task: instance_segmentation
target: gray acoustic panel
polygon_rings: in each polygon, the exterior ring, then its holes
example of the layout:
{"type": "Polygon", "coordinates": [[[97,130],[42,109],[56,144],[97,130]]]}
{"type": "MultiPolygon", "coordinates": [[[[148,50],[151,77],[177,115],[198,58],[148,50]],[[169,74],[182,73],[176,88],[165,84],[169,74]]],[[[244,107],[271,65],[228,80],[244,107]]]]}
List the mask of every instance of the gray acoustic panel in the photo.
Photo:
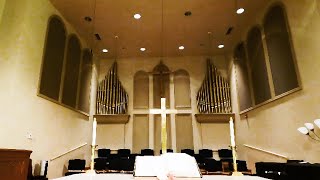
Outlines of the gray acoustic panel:
{"type": "Polygon", "coordinates": [[[265,17],[264,28],[267,46],[272,76],[275,91],[275,95],[279,95],[295,88],[299,87],[293,56],[287,25],[284,9],[280,6],[275,6],[269,10],[265,17]]]}
{"type": "Polygon", "coordinates": [[[78,101],[78,109],[84,112],[89,113],[90,105],[90,92],[91,88],[92,68],[92,54],[89,49],[84,49],[82,55],[82,59],[80,75],[80,85],[78,101]]]}
{"type": "Polygon", "coordinates": [[[247,59],[245,50],[244,43],[240,43],[235,49],[234,53],[234,57],[236,66],[237,89],[239,101],[240,111],[242,111],[252,107],[251,91],[250,86],[250,80],[249,80],[247,64],[247,59]]]}
{"type": "Polygon", "coordinates": [[[52,17],[49,22],[47,31],[47,35],[45,45],[42,67],[40,84],[39,89],[39,93],[50,98],[54,99],[58,101],[59,99],[59,95],[61,79],[63,65],[64,53],[66,37],[66,33],[63,22],[57,17],[52,17]]]}
{"type": "Polygon", "coordinates": [[[79,68],[80,66],[81,48],[79,40],[75,35],[71,35],[69,38],[68,43],[66,59],[65,71],[63,89],[62,99],[62,103],[71,107],[76,108],[77,90],[78,86],[79,68]]]}
{"type": "Polygon", "coordinates": [[[149,148],[149,122],[148,115],[134,115],[133,118],[133,143],[132,147],[133,153],[140,153],[141,149],[144,149],[149,148]]]}
{"type": "Polygon", "coordinates": [[[255,103],[256,105],[266,101],[270,99],[271,97],[270,87],[269,85],[266,64],[265,56],[262,41],[261,31],[260,31],[259,27],[253,27],[248,33],[247,43],[247,47],[249,62],[251,70],[252,84],[254,93],[255,103]]]}

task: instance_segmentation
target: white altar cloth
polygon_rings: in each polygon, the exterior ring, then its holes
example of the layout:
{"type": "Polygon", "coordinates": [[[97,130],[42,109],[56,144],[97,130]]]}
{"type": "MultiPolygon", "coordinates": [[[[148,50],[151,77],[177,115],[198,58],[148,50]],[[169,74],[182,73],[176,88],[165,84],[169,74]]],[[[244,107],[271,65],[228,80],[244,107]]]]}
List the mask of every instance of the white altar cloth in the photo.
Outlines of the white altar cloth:
{"type": "MultiPolygon", "coordinates": [[[[140,180],[157,180],[157,178],[155,177],[133,177],[133,175],[129,174],[74,174],[76,175],[72,175],[59,178],[52,180],[135,180],[133,179],[140,180]]],[[[215,175],[204,175],[203,178],[183,178],[185,180],[189,180],[187,179],[194,180],[198,179],[203,180],[266,180],[266,178],[259,177],[255,176],[233,176],[215,175]]],[[[177,180],[182,180],[182,178],[180,178],[177,180]]]]}

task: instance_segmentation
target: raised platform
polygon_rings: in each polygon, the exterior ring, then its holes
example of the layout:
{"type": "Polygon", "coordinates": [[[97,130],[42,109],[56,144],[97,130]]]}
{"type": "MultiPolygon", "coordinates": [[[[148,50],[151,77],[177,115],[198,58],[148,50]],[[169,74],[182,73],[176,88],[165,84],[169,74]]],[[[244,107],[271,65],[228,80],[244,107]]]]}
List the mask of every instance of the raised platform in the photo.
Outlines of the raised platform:
{"type": "MultiPolygon", "coordinates": [[[[55,179],[52,180],[133,180],[131,179],[140,180],[159,180],[155,177],[133,177],[133,175],[123,174],[75,174],[77,175],[73,175],[55,179]]],[[[201,178],[177,178],[180,180],[228,180],[266,180],[266,178],[259,177],[255,176],[233,176],[215,175],[205,175],[201,178]]]]}

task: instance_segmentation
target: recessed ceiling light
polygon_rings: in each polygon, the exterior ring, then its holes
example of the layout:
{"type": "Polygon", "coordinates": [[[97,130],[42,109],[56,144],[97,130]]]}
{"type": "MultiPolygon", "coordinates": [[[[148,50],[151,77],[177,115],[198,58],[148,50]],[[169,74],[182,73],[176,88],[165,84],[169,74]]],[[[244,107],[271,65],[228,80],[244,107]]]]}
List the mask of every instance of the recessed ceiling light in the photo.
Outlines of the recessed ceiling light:
{"type": "Polygon", "coordinates": [[[219,47],[217,48],[221,48],[220,49],[225,47],[223,46],[225,45],[221,44],[217,46],[219,47]]]}
{"type": "Polygon", "coordinates": [[[139,49],[141,50],[139,51],[143,51],[142,52],[146,50],[147,49],[143,47],[139,49]]]}
{"type": "Polygon", "coordinates": [[[85,16],[87,17],[84,17],[84,20],[88,22],[91,22],[92,20],[93,19],[89,16],[85,16]]]}
{"type": "Polygon", "coordinates": [[[134,18],[136,19],[140,19],[141,17],[141,15],[139,14],[134,14],[134,18]]]}
{"type": "Polygon", "coordinates": [[[185,47],[183,46],[179,46],[179,50],[183,50],[185,47]]]}
{"type": "Polygon", "coordinates": [[[107,49],[103,49],[102,51],[103,53],[107,53],[109,51],[107,49]]]}
{"type": "Polygon", "coordinates": [[[192,12],[191,11],[187,11],[183,14],[186,16],[191,16],[192,14],[192,12]]]}
{"type": "Polygon", "coordinates": [[[244,8],[238,8],[236,12],[237,14],[241,14],[245,11],[244,8]]]}

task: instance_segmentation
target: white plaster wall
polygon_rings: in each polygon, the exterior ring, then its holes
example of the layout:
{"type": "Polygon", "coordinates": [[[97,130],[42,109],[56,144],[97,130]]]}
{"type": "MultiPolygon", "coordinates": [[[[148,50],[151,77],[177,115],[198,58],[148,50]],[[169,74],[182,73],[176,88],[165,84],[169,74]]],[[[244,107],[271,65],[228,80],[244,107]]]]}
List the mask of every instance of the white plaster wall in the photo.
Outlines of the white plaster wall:
{"type": "MultiPolygon", "coordinates": [[[[302,90],[246,113],[247,119],[244,114],[236,119],[236,133],[239,149],[239,157],[243,158],[249,161],[249,168],[254,169],[254,163],[258,161],[274,161],[283,162],[285,159],[280,158],[243,147],[244,143],[277,153],[285,155],[292,159],[302,159],[311,162],[320,162],[320,144],[299,133],[296,129],[301,126],[306,122],[313,122],[313,120],[320,117],[320,96],[319,92],[320,88],[320,79],[318,74],[320,66],[320,55],[319,51],[320,47],[320,1],[316,0],[282,0],[286,7],[289,25],[292,36],[292,40],[302,85],[302,90]]],[[[231,70],[233,100],[237,99],[235,87],[235,80],[234,67],[231,70]]],[[[256,16],[256,21],[251,24],[262,24],[262,19],[267,9],[256,16]]],[[[237,109],[237,104],[233,104],[235,109],[237,109]]],[[[270,0],[270,5],[274,2],[270,0]]],[[[242,38],[245,39],[245,33],[242,38]]],[[[320,133],[318,129],[315,132],[320,133]]]]}
{"type": "MultiPolygon", "coordinates": [[[[39,80],[45,39],[48,19],[52,14],[59,14],[48,0],[12,0],[8,1],[0,1],[0,11],[4,3],[0,27],[0,80],[1,84],[0,95],[0,106],[1,112],[0,125],[0,148],[6,148],[25,149],[32,150],[31,158],[34,166],[42,160],[48,160],[86,142],[91,143],[91,122],[88,117],[37,96],[37,92],[39,80]],[[27,132],[32,134],[32,140],[27,139],[27,132]]],[[[76,158],[84,158],[88,160],[90,155],[89,150],[89,146],[84,147],[56,160],[49,162],[48,178],[60,177],[66,169],[68,159],[76,158]]],[[[93,79],[97,77],[97,68],[94,68],[92,88],[95,92],[96,83],[93,79]]],[[[69,34],[75,31],[64,20],[69,34]]],[[[90,98],[94,102],[95,94],[90,98]]]]}

